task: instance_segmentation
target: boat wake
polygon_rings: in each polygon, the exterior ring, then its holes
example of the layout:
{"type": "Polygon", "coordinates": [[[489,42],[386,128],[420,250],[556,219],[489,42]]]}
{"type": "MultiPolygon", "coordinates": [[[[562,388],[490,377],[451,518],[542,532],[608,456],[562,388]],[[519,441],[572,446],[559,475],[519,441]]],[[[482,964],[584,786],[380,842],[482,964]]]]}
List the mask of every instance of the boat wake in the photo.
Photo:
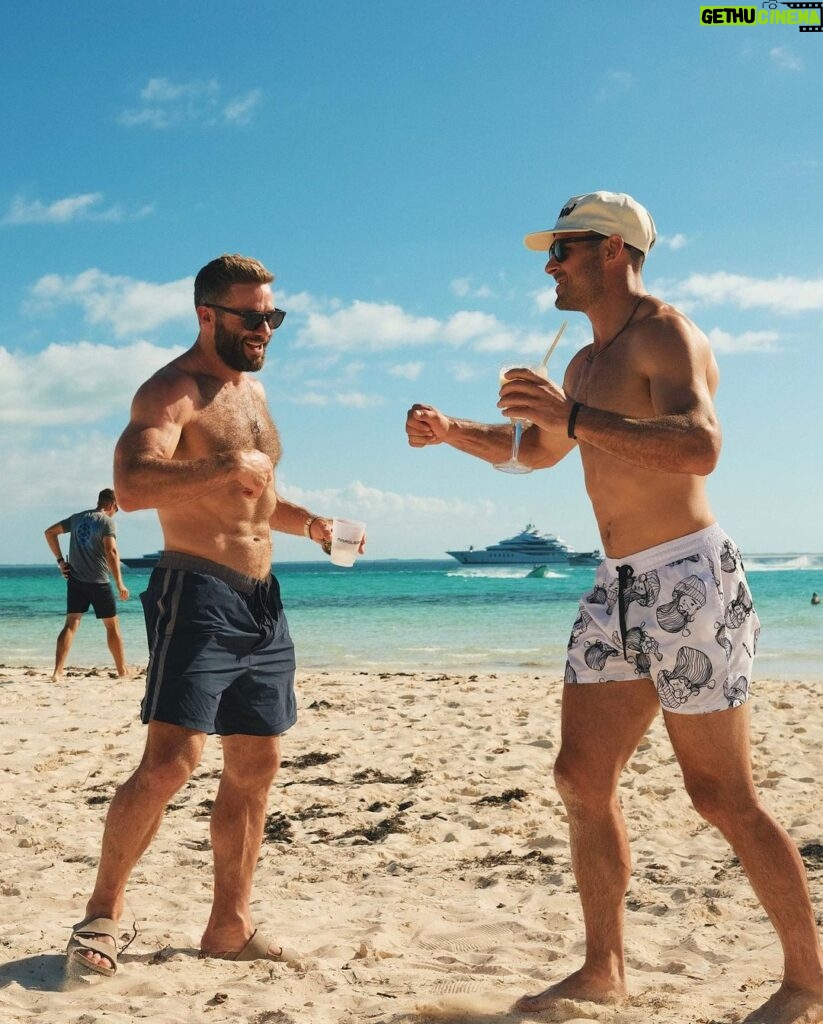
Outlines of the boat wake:
{"type": "Polygon", "coordinates": [[[447,571],[446,576],[473,579],[524,579],[528,578],[557,579],[566,579],[567,573],[544,567],[537,567],[542,571],[536,572],[533,567],[525,566],[497,567],[468,567],[447,571]]]}
{"type": "Polygon", "coordinates": [[[746,572],[791,571],[819,570],[823,568],[823,555],[812,553],[785,553],[781,554],[765,554],[743,555],[746,572]]]}

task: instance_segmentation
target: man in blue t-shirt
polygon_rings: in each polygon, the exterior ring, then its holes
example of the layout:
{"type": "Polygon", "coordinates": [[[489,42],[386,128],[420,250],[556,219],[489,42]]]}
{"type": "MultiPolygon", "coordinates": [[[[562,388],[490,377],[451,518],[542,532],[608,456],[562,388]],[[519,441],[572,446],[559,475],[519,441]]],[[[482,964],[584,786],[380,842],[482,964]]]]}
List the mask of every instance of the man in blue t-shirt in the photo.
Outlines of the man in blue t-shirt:
{"type": "Polygon", "coordinates": [[[123,582],[115,537],[116,533],[113,516],[118,510],[114,491],[108,487],[100,491],[96,509],[76,513],[46,529],[45,538],[67,583],[67,612],[64,626],[57,639],[55,665],[52,680],[56,682],[61,679],[64,665],[83,614],[91,607],[106,629],[108,647],[114,659],[118,676],[126,677],[127,670],[115,599],[109,579],[113,577],[121,600],[128,600],[129,593],[123,582]],[[70,533],[69,560],[63,557],[58,537],[62,533],[70,533]]]}

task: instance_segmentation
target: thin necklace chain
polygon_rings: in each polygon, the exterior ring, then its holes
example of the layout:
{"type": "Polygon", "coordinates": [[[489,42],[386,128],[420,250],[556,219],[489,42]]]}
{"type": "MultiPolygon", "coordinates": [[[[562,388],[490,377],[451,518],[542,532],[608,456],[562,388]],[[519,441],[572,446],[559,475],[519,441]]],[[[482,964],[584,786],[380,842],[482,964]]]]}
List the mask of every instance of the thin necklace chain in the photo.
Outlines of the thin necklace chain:
{"type": "Polygon", "coordinates": [[[614,336],[597,351],[592,350],[586,357],[586,362],[591,363],[616,340],[627,328],[633,319],[637,311],[647,295],[645,294],[640,296],[633,308],[627,320],[614,336]]]}

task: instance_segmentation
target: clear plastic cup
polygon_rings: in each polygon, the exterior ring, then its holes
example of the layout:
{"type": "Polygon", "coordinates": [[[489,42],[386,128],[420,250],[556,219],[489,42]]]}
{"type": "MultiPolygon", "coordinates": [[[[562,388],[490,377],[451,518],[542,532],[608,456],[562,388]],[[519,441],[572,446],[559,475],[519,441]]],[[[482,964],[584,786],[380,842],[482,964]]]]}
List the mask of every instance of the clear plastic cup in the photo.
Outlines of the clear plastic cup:
{"type": "Polygon", "coordinates": [[[365,533],[365,523],[342,518],[333,518],[330,560],[334,565],[345,567],[350,567],[354,564],[360,545],[365,533]]]}

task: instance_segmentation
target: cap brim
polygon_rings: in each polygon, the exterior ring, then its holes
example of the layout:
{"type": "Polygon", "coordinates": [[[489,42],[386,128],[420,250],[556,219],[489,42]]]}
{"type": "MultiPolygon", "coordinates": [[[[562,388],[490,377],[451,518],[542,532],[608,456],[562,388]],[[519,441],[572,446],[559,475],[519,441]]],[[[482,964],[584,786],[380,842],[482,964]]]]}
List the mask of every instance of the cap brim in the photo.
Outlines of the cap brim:
{"type": "MultiPolygon", "coordinates": [[[[566,230],[546,230],[529,234],[524,237],[524,243],[527,248],[536,251],[541,251],[548,252],[556,237],[571,234],[579,234],[590,229],[582,227],[573,227],[566,230]]],[[[599,234],[603,233],[594,229],[590,230],[599,234]]],[[[603,237],[608,237],[605,233],[603,237]]]]}
{"type": "Polygon", "coordinates": [[[528,234],[524,238],[524,245],[528,248],[535,251],[548,251],[554,241],[555,232],[547,230],[528,234]]]}

